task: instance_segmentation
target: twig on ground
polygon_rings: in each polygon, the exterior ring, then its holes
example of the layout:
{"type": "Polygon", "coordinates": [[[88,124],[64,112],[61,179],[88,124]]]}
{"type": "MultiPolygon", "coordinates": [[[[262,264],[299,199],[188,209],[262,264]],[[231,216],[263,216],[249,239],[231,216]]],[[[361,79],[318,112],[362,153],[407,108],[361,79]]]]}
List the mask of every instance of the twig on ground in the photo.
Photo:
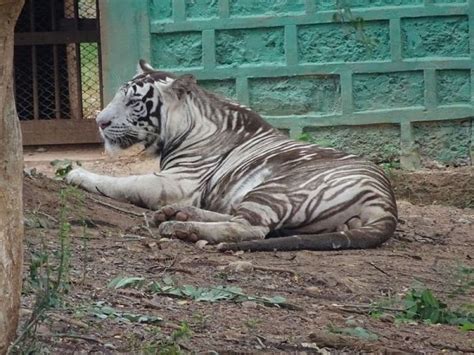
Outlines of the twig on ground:
{"type": "Polygon", "coordinates": [[[62,333],[59,333],[55,334],[38,334],[38,336],[45,337],[65,338],[79,339],[97,343],[102,345],[104,344],[101,340],[91,337],[83,335],[75,334],[62,333]]]}
{"type": "Polygon", "coordinates": [[[54,217],[44,212],[38,210],[38,211],[35,212],[46,217],[52,221],[56,223],[58,223],[58,220],[54,217]]]}
{"type": "Polygon", "coordinates": [[[391,275],[385,271],[381,268],[376,265],[372,262],[366,262],[377,270],[384,274],[385,275],[390,277],[391,275]]]}
{"type": "Polygon", "coordinates": [[[183,268],[176,267],[162,266],[154,266],[150,268],[146,271],[157,271],[162,270],[160,274],[158,275],[160,276],[166,272],[174,271],[175,272],[179,272],[191,275],[195,274],[194,273],[193,271],[183,268]]]}
{"type": "Polygon", "coordinates": [[[143,216],[145,221],[145,228],[149,233],[151,237],[155,239],[159,239],[160,238],[156,238],[156,237],[152,231],[150,227],[150,226],[147,215],[146,216],[146,212],[143,212],[143,216]]]}
{"type": "Polygon", "coordinates": [[[405,309],[400,308],[390,307],[386,307],[369,304],[343,304],[339,305],[337,304],[333,304],[330,306],[337,308],[345,308],[366,309],[374,309],[390,311],[396,312],[400,312],[404,310],[405,309]]]}
{"type": "Polygon", "coordinates": [[[352,308],[336,307],[330,307],[331,310],[342,313],[351,313],[355,314],[366,315],[368,314],[367,310],[364,310],[356,308],[352,308]]]}
{"type": "Polygon", "coordinates": [[[174,266],[177,262],[178,259],[180,255],[178,253],[173,259],[169,265],[161,266],[163,265],[156,265],[148,268],[147,270],[148,272],[153,271],[159,269],[163,269],[157,277],[160,277],[168,271],[172,270],[174,271],[185,272],[183,273],[193,274],[193,272],[189,270],[181,268],[175,268],[174,266]]]}
{"type": "Polygon", "coordinates": [[[297,276],[297,274],[294,270],[286,269],[288,268],[269,267],[265,266],[253,265],[253,268],[256,270],[267,271],[271,272],[288,273],[294,276],[297,276]]]}
{"type": "Polygon", "coordinates": [[[456,345],[453,346],[448,344],[443,344],[431,341],[430,340],[430,345],[434,346],[435,347],[443,349],[447,349],[460,352],[467,353],[474,353],[474,348],[463,348],[456,345]]]}
{"type": "Polygon", "coordinates": [[[56,320],[63,321],[70,324],[83,328],[89,328],[89,325],[81,321],[73,319],[70,318],[59,314],[53,313],[49,313],[48,315],[52,318],[56,320]]]}
{"type": "Polygon", "coordinates": [[[99,204],[124,213],[139,217],[140,217],[144,216],[140,213],[128,210],[125,209],[111,204],[100,200],[95,198],[91,196],[88,196],[88,198],[99,204]]]}
{"type": "Polygon", "coordinates": [[[146,237],[134,234],[123,234],[122,233],[121,238],[112,239],[108,239],[108,240],[115,241],[123,242],[134,241],[140,241],[144,239],[146,239],[146,237]]]}
{"type": "Polygon", "coordinates": [[[260,346],[264,349],[266,348],[265,344],[263,343],[259,336],[256,336],[256,339],[260,346]]]}
{"type": "Polygon", "coordinates": [[[403,354],[407,353],[400,349],[392,349],[376,343],[372,344],[356,339],[352,337],[343,336],[338,334],[334,334],[323,332],[314,332],[309,335],[310,340],[316,343],[320,347],[326,347],[336,349],[341,349],[348,348],[352,350],[361,350],[365,352],[369,352],[397,354],[403,354]]]}

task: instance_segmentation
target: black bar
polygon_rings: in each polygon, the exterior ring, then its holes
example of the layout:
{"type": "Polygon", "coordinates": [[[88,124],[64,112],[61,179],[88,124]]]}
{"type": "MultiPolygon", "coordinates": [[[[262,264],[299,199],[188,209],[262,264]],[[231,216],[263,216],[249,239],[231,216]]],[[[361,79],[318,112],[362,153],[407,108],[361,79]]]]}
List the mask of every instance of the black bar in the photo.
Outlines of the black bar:
{"type": "Polygon", "coordinates": [[[59,26],[58,30],[63,31],[73,31],[77,29],[81,31],[98,31],[99,27],[96,19],[79,19],[69,18],[59,19],[59,26]]]}
{"type": "MultiPolygon", "coordinates": [[[[59,67],[58,48],[55,43],[53,46],[53,57],[54,79],[54,84],[55,106],[55,118],[60,120],[61,116],[60,90],[59,73],[59,67]]],[[[51,22],[52,30],[55,31],[56,29],[56,15],[55,0],[50,0],[51,14],[51,22]]]]}
{"type": "Polygon", "coordinates": [[[85,42],[98,42],[100,39],[100,34],[96,31],[72,31],[70,32],[48,32],[16,33],[15,36],[15,45],[37,45],[60,44],[67,44],[85,42]]]}
{"type": "MultiPolygon", "coordinates": [[[[81,117],[77,117],[83,119],[83,113],[82,90],[82,76],[81,67],[80,44],[81,41],[76,41],[75,45],[76,61],[77,84],[78,106],[78,112],[81,117]]],[[[79,21],[78,23],[79,15],[79,0],[74,0],[74,17],[76,21],[76,31],[78,31],[79,21]]],[[[94,34],[97,35],[97,30],[94,34]]]]}
{"type": "MultiPolygon", "coordinates": [[[[38,88],[38,84],[37,61],[37,55],[36,46],[32,46],[32,52],[31,50],[32,60],[32,81],[33,94],[32,92],[33,100],[33,118],[38,121],[39,117],[39,109],[38,88]]],[[[34,14],[34,0],[30,0],[30,31],[34,31],[35,27],[34,14]]]]}
{"type": "MultiPolygon", "coordinates": [[[[100,31],[99,34],[99,39],[97,45],[98,56],[99,76],[99,88],[100,102],[100,106],[101,110],[104,106],[103,97],[103,88],[102,67],[101,48],[100,31]]],[[[99,29],[100,27],[100,23],[99,4],[99,0],[96,0],[96,13],[97,25],[99,29]]]]}

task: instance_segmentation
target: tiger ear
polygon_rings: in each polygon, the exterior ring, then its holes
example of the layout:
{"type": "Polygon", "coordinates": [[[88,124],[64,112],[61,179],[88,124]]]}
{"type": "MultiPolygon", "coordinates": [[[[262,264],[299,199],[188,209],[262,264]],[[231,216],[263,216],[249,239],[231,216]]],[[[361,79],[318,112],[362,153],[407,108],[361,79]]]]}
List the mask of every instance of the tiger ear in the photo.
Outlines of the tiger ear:
{"type": "Polygon", "coordinates": [[[175,79],[171,86],[171,90],[172,89],[179,100],[185,95],[190,92],[192,87],[197,84],[196,79],[193,75],[189,74],[185,74],[175,79]]]}
{"type": "Polygon", "coordinates": [[[140,59],[137,66],[137,71],[136,75],[138,75],[146,73],[151,73],[155,71],[156,71],[150,64],[143,59],[140,59]]]}

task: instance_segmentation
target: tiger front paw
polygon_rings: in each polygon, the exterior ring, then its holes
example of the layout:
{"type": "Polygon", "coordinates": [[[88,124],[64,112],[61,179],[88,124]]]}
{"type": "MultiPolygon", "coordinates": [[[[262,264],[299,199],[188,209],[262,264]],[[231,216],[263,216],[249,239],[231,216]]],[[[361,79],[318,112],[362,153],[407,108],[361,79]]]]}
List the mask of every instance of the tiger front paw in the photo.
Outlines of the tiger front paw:
{"type": "Polygon", "coordinates": [[[87,179],[87,175],[89,174],[85,169],[81,168],[76,168],[72,170],[65,176],[65,181],[71,185],[82,186],[87,179]]]}

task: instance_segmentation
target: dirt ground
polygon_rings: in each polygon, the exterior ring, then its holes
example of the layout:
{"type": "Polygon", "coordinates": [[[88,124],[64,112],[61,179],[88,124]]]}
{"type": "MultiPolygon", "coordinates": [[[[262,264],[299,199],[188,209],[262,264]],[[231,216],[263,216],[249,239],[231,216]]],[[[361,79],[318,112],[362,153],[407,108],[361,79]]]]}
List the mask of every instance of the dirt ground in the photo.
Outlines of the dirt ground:
{"type": "MultiPolygon", "coordinates": [[[[34,316],[39,277],[49,270],[52,279],[57,275],[56,267],[61,259],[59,235],[66,236],[66,257],[70,262],[64,296],[47,310],[42,321],[35,325],[20,346],[23,351],[34,350],[43,353],[158,353],[173,353],[173,345],[179,346],[182,352],[213,353],[264,353],[285,352],[324,353],[331,351],[394,352],[474,352],[473,332],[466,332],[453,325],[434,325],[423,322],[400,322],[395,317],[401,298],[414,286],[430,289],[451,308],[473,303],[474,291],[461,283],[459,269],[474,269],[474,209],[440,205],[445,202],[463,207],[472,206],[472,168],[459,171],[464,178],[456,179],[454,173],[440,181],[436,172],[411,177],[396,185],[400,196],[413,201],[399,199],[400,224],[395,236],[382,247],[372,250],[323,252],[286,252],[222,254],[207,246],[202,248],[176,240],[159,240],[155,228],[147,228],[148,211],[99,196],[86,193],[77,194],[63,183],[35,173],[25,176],[24,191],[25,225],[25,244],[24,291],[22,307],[22,330],[34,316]],[[287,302],[278,308],[256,300],[241,302],[222,300],[207,302],[153,293],[147,288],[152,281],[171,284],[176,285],[192,285],[202,287],[232,286],[241,288],[246,295],[262,297],[283,296],[287,302]],[[137,287],[115,289],[107,286],[116,276],[144,278],[137,287]],[[449,181],[450,199],[432,198],[439,191],[444,191],[449,181]],[[231,266],[240,261],[252,263],[241,271],[231,266]],[[363,329],[363,336],[347,334],[346,329],[363,329]],[[184,322],[189,328],[187,336],[179,336],[184,322]],[[374,317],[374,303],[384,306],[374,317]],[[71,224],[71,230],[65,232],[64,220],[71,224]]],[[[107,173],[147,172],[156,169],[152,162],[142,160],[134,155],[106,163],[103,156],[95,150],[78,157],[86,168],[107,173]]],[[[53,171],[48,162],[55,154],[39,157],[37,150],[25,153],[26,166],[51,176],[53,171]]]]}

